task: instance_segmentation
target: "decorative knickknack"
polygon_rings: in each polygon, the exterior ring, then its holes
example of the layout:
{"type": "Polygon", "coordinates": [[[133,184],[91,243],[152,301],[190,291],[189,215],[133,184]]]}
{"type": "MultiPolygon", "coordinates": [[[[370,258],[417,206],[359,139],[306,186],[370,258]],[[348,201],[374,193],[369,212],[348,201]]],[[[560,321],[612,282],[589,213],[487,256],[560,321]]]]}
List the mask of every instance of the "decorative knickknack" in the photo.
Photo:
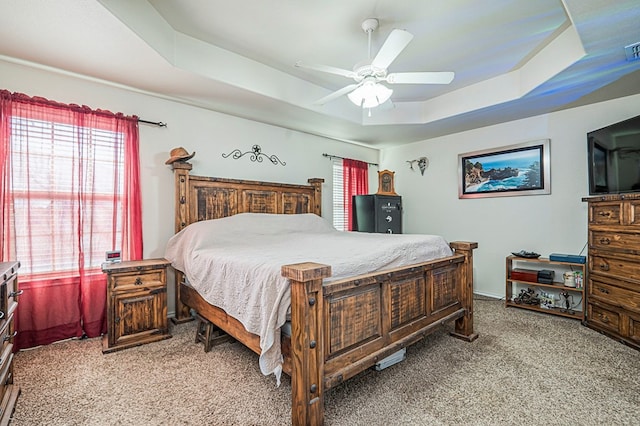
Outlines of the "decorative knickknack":
{"type": "Polygon", "coordinates": [[[417,159],[408,161],[411,170],[414,170],[413,165],[413,164],[417,162],[417,163],[422,176],[424,173],[429,164],[429,162],[428,158],[423,156],[417,159]]]}
{"type": "Polygon", "coordinates": [[[181,147],[177,147],[170,151],[170,158],[164,164],[172,164],[178,162],[184,163],[194,157],[195,151],[190,155],[185,148],[181,147]]]}
{"type": "Polygon", "coordinates": [[[378,171],[378,175],[379,185],[378,190],[376,194],[381,195],[397,195],[394,188],[394,178],[395,172],[388,170],[384,170],[382,171],[378,171]]]}

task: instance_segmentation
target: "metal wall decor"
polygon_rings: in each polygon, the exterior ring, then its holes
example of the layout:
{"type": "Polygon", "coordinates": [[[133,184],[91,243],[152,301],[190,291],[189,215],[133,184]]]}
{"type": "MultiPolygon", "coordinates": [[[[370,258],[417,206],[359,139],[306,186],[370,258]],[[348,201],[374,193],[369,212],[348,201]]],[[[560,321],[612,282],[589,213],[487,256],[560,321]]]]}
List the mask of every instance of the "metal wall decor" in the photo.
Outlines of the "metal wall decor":
{"type": "Polygon", "coordinates": [[[235,159],[239,159],[245,155],[250,154],[251,161],[256,162],[262,162],[265,156],[271,163],[275,165],[280,164],[286,167],[286,163],[282,161],[275,155],[267,155],[261,152],[261,147],[257,144],[252,146],[252,150],[243,153],[239,149],[235,149],[227,154],[222,154],[222,158],[227,158],[231,156],[235,159]]]}
{"type": "Polygon", "coordinates": [[[424,173],[429,164],[429,161],[427,157],[421,157],[419,158],[414,160],[410,160],[406,162],[409,163],[411,171],[412,170],[416,170],[413,168],[413,164],[417,162],[419,168],[422,175],[424,175],[424,173]]]}

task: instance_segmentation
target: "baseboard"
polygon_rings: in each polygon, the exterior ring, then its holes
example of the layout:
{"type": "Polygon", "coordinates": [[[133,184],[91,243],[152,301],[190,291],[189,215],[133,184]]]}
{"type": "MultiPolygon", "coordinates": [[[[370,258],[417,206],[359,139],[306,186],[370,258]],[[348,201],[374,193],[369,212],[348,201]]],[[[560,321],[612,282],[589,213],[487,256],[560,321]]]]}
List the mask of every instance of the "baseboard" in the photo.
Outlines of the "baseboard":
{"type": "Polygon", "coordinates": [[[498,295],[487,293],[474,291],[474,296],[482,296],[498,300],[500,300],[504,299],[504,295],[498,295]]]}

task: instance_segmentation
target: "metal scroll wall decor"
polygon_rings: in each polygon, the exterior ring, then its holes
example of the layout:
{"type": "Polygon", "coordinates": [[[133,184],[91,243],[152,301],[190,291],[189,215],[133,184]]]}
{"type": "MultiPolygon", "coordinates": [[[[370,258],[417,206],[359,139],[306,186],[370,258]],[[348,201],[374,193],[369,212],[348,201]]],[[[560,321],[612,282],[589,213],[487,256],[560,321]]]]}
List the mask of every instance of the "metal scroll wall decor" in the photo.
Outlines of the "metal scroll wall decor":
{"type": "Polygon", "coordinates": [[[251,161],[256,162],[263,162],[263,157],[267,158],[271,163],[275,165],[280,164],[286,167],[286,163],[282,161],[275,155],[267,155],[261,152],[261,147],[257,144],[252,146],[252,150],[250,151],[243,152],[238,149],[234,149],[234,150],[227,154],[222,154],[222,158],[227,158],[231,155],[233,159],[239,159],[248,154],[250,155],[251,161]]]}

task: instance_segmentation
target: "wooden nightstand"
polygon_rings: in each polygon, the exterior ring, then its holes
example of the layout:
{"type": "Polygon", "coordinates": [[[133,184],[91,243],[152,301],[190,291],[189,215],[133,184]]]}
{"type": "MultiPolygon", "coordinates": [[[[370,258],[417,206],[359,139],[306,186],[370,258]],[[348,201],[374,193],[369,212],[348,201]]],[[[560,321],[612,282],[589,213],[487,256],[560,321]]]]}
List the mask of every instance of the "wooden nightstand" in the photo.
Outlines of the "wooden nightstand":
{"type": "Polygon", "coordinates": [[[102,264],[102,271],[107,274],[107,335],[103,336],[102,352],[106,353],[165,339],[170,338],[167,317],[167,297],[166,272],[170,262],[165,259],[147,259],[149,260],[130,261],[102,264]]]}

